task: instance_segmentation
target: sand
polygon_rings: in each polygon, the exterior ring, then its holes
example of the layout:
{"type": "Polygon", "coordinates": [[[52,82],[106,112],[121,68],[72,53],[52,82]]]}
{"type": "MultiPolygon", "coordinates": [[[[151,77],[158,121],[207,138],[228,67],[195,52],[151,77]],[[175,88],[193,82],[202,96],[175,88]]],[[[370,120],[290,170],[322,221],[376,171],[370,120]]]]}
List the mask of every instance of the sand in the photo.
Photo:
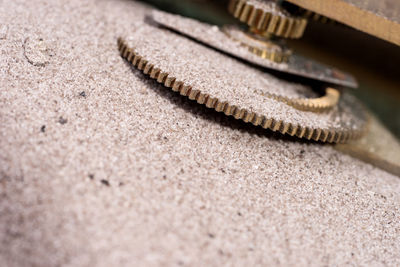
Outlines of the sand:
{"type": "Polygon", "coordinates": [[[330,146],[294,141],[235,120],[188,101],[133,70],[120,58],[116,45],[116,38],[132,30],[148,9],[133,1],[110,1],[50,0],[24,1],[1,1],[0,8],[1,25],[0,36],[0,225],[0,266],[187,266],[346,265],[384,265],[395,266],[400,264],[400,178],[338,152],[330,146]]]}

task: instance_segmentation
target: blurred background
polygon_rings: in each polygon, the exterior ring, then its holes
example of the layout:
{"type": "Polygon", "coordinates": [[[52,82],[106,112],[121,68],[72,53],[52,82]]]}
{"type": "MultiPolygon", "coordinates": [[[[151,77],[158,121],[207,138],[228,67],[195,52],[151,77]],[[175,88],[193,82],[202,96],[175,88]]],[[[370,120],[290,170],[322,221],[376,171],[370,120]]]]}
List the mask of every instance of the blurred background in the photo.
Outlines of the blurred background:
{"type": "MultiPolygon", "coordinates": [[[[304,37],[298,40],[289,40],[288,43],[296,52],[353,74],[359,82],[359,88],[354,90],[350,89],[352,93],[362,100],[367,107],[400,139],[400,47],[351,28],[332,24],[325,24],[310,21],[304,37]]],[[[166,11],[194,18],[204,22],[219,25],[238,22],[226,11],[229,0],[147,0],[144,2],[166,11]]]]}

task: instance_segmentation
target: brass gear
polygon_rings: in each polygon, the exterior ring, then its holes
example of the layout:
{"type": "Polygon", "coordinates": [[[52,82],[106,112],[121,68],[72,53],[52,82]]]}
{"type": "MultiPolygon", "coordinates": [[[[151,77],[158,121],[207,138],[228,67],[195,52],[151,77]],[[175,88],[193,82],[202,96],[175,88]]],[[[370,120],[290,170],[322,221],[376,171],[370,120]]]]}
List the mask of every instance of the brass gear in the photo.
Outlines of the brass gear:
{"type": "Polygon", "coordinates": [[[269,97],[278,101],[282,102],[299,110],[305,111],[318,112],[323,112],[333,108],[338,104],[340,98],[340,94],[339,90],[332,88],[328,87],[325,91],[325,95],[321,97],[317,98],[305,98],[293,99],[276,95],[269,95],[269,97]]]}
{"type": "Polygon", "coordinates": [[[254,31],[260,34],[271,34],[280,37],[297,39],[302,37],[307,25],[307,19],[300,17],[295,17],[282,8],[273,0],[230,0],[229,7],[229,11],[234,17],[247,24],[254,31]]]}
{"type": "Polygon", "coordinates": [[[295,5],[289,2],[285,1],[280,5],[293,16],[300,17],[302,17],[310,21],[310,20],[321,23],[328,24],[339,24],[338,22],[325,16],[319,14],[314,12],[295,5]]]}
{"type": "MultiPolygon", "coordinates": [[[[357,139],[364,135],[366,130],[365,127],[358,129],[349,128],[337,129],[318,129],[302,126],[297,124],[289,123],[252,112],[248,111],[247,109],[232,105],[225,101],[221,102],[218,98],[209,95],[193,88],[189,85],[176,79],[153,64],[130,48],[122,38],[118,38],[118,48],[121,56],[146,75],[167,87],[172,89],[172,91],[177,92],[200,104],[204,104],[206,107],[215,109],[218,112],[222,112],[228,116],[232,116],[236,119],[240,119],[247,123],[251,123],[256,126],[258,126],[292,136],[296,136],[303,139],[332,143],[344,143],[350,140],[357,139]]],[[[283,98],[279,101],[285,101],[283,98]]],[[[298,101],[295,98],[294,103],[298,101]]]]}
{"type": "Polygon", "coordinates": [[[304,9],[299,8],[299,14],[303,17],[307,19],[322,23],[327,24],[336,24],[338,23],[334,20],[327,17],[311,11],[304,9]]]}
{"type": "Polygon", "coordinates": [[[246,33],[241,30],[235,26],[229,25],[221,27],[221,31],[234,41],[239,42],[242,46],[247,48],[250,52],[264,59],[272,61],[276,63],[287,63],[293,52],[289,49],[285,48],[284,44],[269,40],[262,36],[259,36],[250,32],[246,33]]]}

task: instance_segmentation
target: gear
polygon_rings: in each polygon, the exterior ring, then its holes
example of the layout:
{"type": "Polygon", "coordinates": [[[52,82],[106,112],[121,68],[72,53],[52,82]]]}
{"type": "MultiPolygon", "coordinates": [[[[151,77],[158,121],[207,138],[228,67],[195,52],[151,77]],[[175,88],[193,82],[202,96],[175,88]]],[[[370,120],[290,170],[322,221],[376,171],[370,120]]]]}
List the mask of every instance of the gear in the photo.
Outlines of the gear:
{"type": "Polygon", "coordinates": [[[270,95],[271,98],[285,103],[295,108],[303,111],[322,112],[331,109],[337,105],[339,101],[340,97],[340,93],[337,89],[331,88],[327,88],[324,96],[318,98],[304,99],[306,98],[298,99],[292,99],[276,95],[270,95]]]}
{"type": "Polygon", "coordinates": [[[291,15],[285,10],[278,6],[277,2],[270,0],[231,0],[229,4],[229,11],[234,17],[247,24],[255,32],[259,34],[271,34],[275,36],[287,38],[295,38],[293,39],[301,38],[307,25],[307,19],[300,17],[295,17],[291,15]]]}
{"type": "Polygon", "coordinates": [[[285,48],[284,44],[271,41],[266,39],[265,37],[259,36],[250,32],[246,33],[234,26],[224,26],[221,30],[230,38],[236,42],[238,42],[243,46],[247,48],[250,52],[260,57],[277,63],[288,62],[291,55],[292,51],[286,48],[285,48]]]}
{"type": "MultiPolygon", "coordinates": [[[[349,74],[300,56],[294,53],[290,55],[287,62],[283,61],[279,64],[273,61],[265,59],[249,51],[243,44],[249,45],[248,40],[235,41],[219,28],[219,27],[197,21],[196,20],[156,10],[151,13],[151,21],[159,26],[181,34],[202,43],[207,46],[210,46],[222,52],[241,59],[252,64],[286,73],[321,81],[327,83],[354,88],[358,87],[356,80],[349,74]]],[[[269,50],[276,54],[286,50],[288,52],[281,43],[277,42],[281,50],[269,50]]],[[[279,57],[273,56],[276,60],[279,57]]],[[[233,28],[235,26],[226,26],[233,28]]],[[[247,34],[242,32],[243,36],[247,34]]],[[[239,39],[241,36],[236,35],[239,39]]]]}
{"type": "Polygon", "coordinates": [[[281,5],[285,10],[289,12],[292,16],[301,17],[305,18],[305,19],[314,21],[326,24],[338,24],[336,21],[327,17],[314,12],[300,7],[286,1],[284,1],[281,5]]]}
{"type": "Polygon", "coordinates": [[[299,15],[307,19],[326,24],[336,24],[338,23],[334,20],[322,15],[316,13],[308,10],[299,8],[299,15]]]}
{"type": "MultiPolygon", "coordinates": [[[[328,127],[316,128],[283,121],[272,118],[267,115],[261,115],[235,105],[232,105],[226,101],[222,101],[216,97],[210,95],[192,87],[191,85],[184,81],[179,80],[150,62],[144,57],[131,49],[123,39],[118,38],[118,46],[121,56],[151,78],[164,85],[198,103],[206,105],[206,107],[215,109],[217,111],[252,124],[258,126],[285,134],[311,140],[334,143],[342,143],[352,139],[358,139],[365,133],[365,123],[358,122],[357,126],[348,121],[343,123],[352,125],[353,126],[334,128],[328,127]]],[[[364,114],[362,109],[357,103],[352,100],[348,103],[345,97],[343,106],[340,109],[342,114],[347,114],[347,110],[351,107],[352,111],[349,113],[362,115],[356,115],[363,121],[364,114]]],[[[294,104],[298,100],[293,100],[294,104]]]]}

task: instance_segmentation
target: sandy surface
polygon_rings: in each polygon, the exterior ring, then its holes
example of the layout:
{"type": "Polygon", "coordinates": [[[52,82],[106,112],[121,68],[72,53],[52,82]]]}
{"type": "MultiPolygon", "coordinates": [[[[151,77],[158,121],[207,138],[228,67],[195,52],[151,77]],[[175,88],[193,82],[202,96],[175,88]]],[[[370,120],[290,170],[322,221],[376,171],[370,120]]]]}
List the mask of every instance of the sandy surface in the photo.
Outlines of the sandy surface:
{"type": "Polygon", "coordinates": [[[133,2],[64,0],[60,1],[3,1],[0,8],[0,266],[182,266],[325,265],[382,265],[395,266],[400,264],[400,179],[383,171],[339,153],[330,147],[284,139],[194,104],[147,79],[141,73],[134,71],[120,58],[116,45],[116,38],[130,31],[146,12],[143,6],[133,2]]]}

